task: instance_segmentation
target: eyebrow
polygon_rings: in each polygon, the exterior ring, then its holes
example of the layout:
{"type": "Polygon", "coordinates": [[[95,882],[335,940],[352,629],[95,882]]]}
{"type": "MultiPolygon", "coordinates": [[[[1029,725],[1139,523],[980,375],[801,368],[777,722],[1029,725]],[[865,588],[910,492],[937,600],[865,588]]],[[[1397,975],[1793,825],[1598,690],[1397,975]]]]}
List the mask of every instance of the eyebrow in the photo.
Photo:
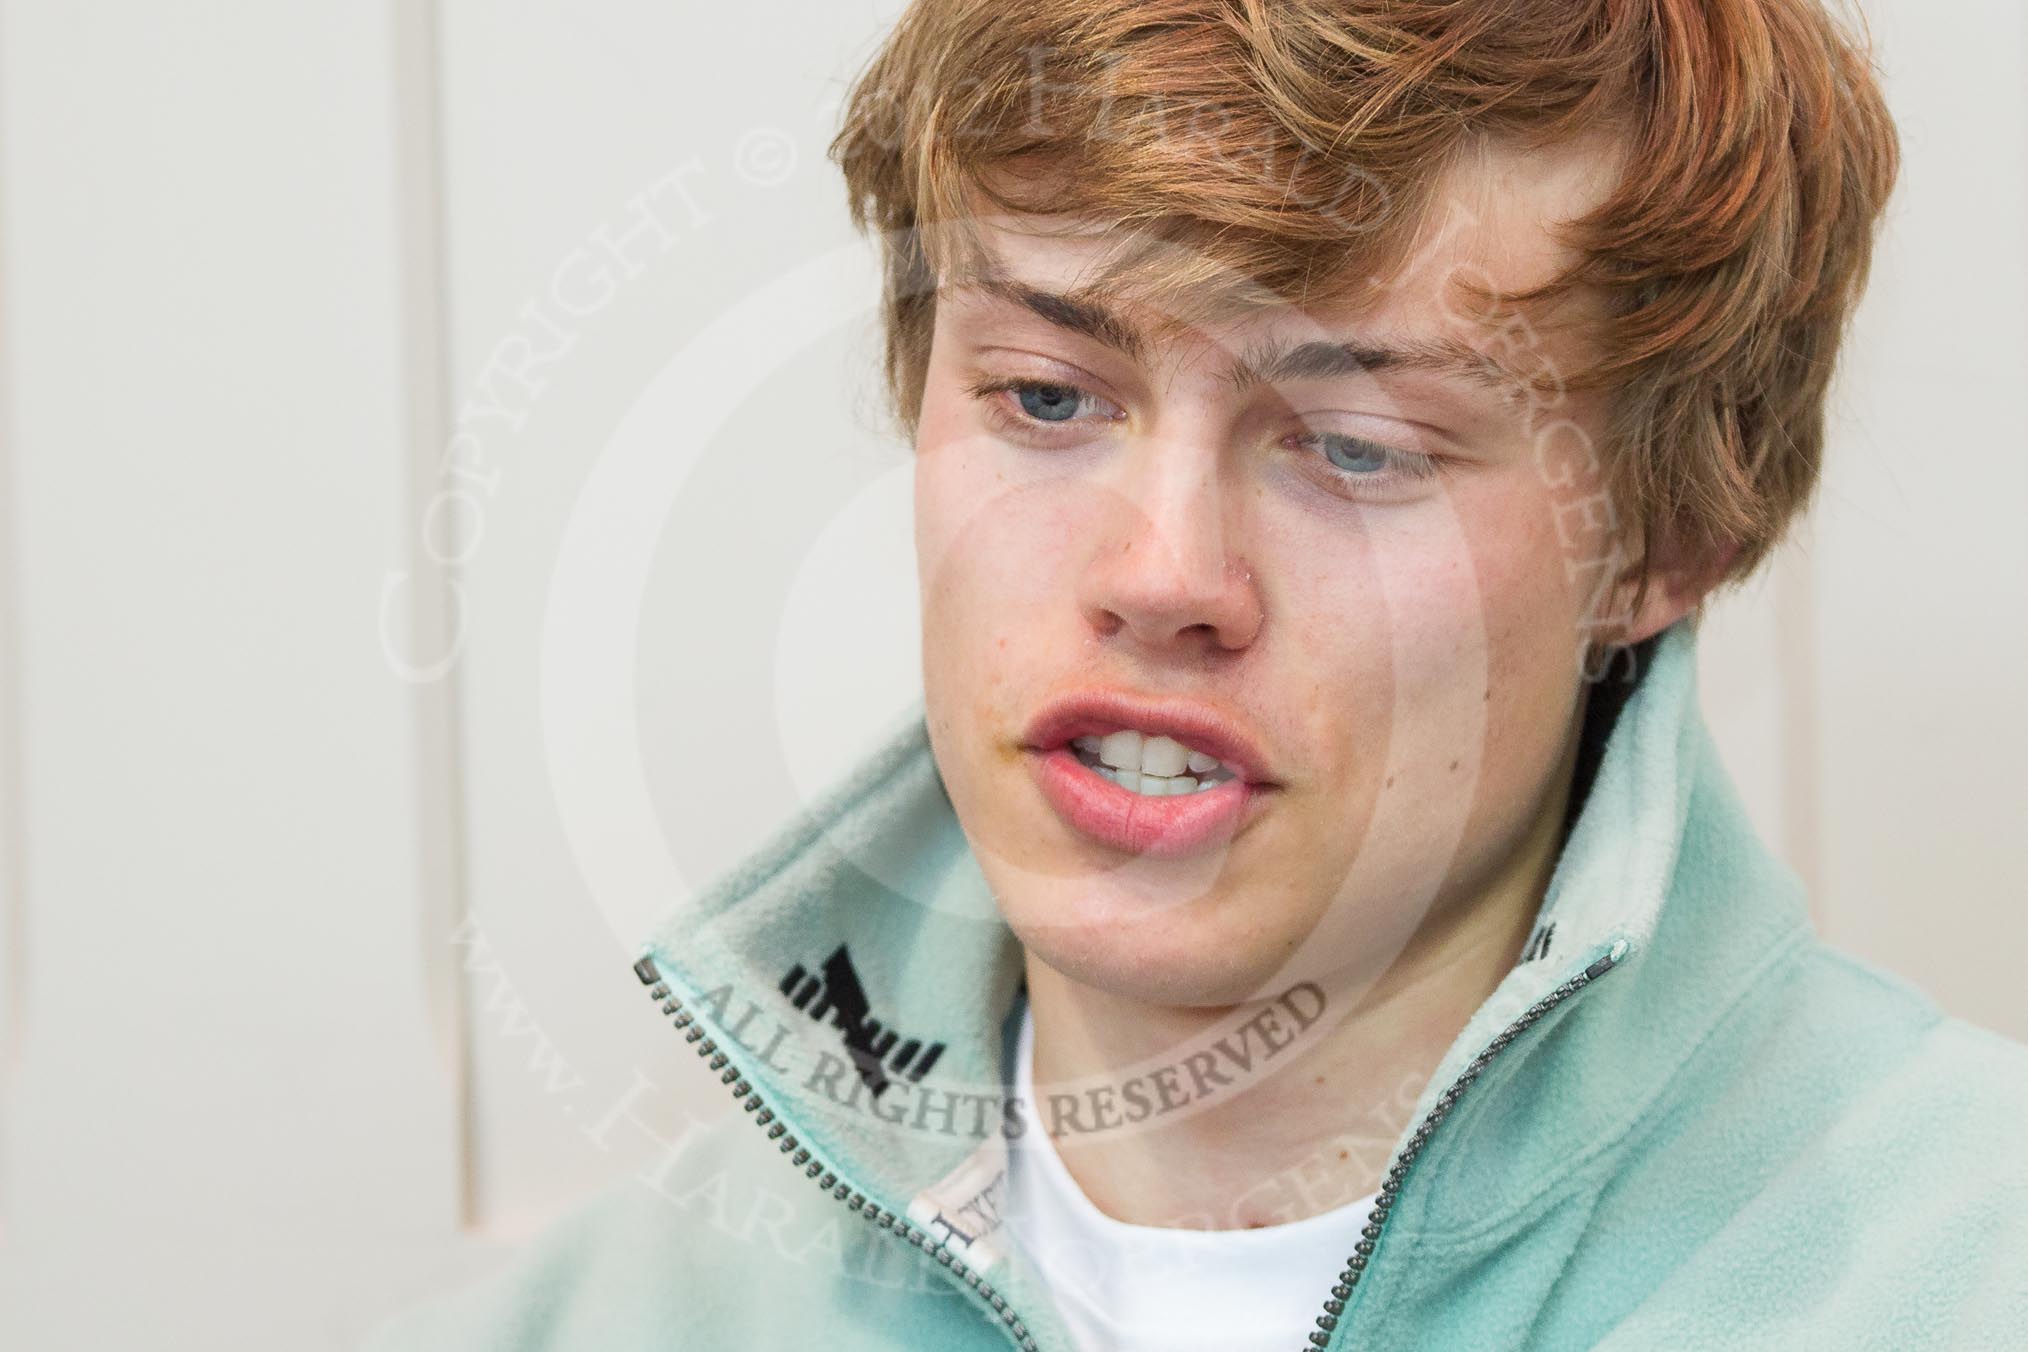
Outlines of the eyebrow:
{"type": "MultiPolygon", "coordinates": [[[[1496,360],[1491,354],[1454,337],[1434,336],[1342,341],[1315,340],[1298,343],[1271,341],[1246,348],[1224,374],[1224,380],[1238,393],[1262,383],[1339,378],[1382,371],[1423,371],[1460,378],[1498,390],[1534,382],[1496,360]]],[[[1056,292],[999,276],[986,275],[966,282],[961,289],[974,290],[1028,310],[1054,326],[1092,340],[1143,364],[1153,344],[1131,321],[1094,299],[1056,292]]]]}
{"type": "Polygon", "coordinates": [[[1048,290],[998,276],[985,276],[967,283],[963,289],[975,290],[1026,309],[1053,325],[1092,340],[1120,352],[1138,362],[1144,362],[1151,345],[1136,326],[1100,302],[1048,290]]]}

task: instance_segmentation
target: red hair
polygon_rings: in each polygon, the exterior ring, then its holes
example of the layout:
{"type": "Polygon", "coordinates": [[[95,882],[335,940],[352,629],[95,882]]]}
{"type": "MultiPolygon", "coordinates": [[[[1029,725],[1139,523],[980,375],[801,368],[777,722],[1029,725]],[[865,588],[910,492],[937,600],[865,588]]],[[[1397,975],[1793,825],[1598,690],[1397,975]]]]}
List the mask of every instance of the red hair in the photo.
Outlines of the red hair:
{"type": "Polygon", "coordinates": [[[1809,500],[1821,466],[1825,392],[1843,329],[1865,281],[1876,223],[1897,176],[1898,141],[1864,46],[1815,0],[916,0],[855,84],[831,153],[844,172],[855,225],[878,234],[883,249],[887,380],[897,418],[913,436],[933,331],[936,277],[977,247],[967,224],[979,199],[1013,212],[1064,212],[1124,228],[1112,279],[1160,289],[1170,305],[1231,275],[1295,303],[1332,297],[1383,260],[1401,260],[1428,214],[1438,182],[1467,146],[1491,137],[1538,145],[1597,130],[1624,148],[1619,179],[1600,206],[1561,231],[1577,260],[1561,278],[1508,304],[1537,304],[1582,285],[1606,296],[1590,364],[1562,381],[1611,391],[1601,470],[1620,524],[1641,542],[1669,538],[1728,562],[1723,581],[1750,574],[1809,500]]]}

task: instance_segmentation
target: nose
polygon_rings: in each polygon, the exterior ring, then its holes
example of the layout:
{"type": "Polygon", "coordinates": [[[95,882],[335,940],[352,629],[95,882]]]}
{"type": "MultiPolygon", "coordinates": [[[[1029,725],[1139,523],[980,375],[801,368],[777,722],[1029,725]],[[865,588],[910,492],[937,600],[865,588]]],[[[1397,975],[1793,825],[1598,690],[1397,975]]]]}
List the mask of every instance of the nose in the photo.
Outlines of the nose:
{"type": "Polygon", "coordinates": [[[1108,486],[1112,494],[1081,582],[1080,608],[1093,633],[1103,640],[1132,643],[1150,654],[1193,656],[1242,651],[1254,642],[1265,616],[1254,570],[1238,555],[1240,498],[1220,476],[1218,457],[1210,448],[1146,439],[1125,456],[1121,476],[1108,486]]]}

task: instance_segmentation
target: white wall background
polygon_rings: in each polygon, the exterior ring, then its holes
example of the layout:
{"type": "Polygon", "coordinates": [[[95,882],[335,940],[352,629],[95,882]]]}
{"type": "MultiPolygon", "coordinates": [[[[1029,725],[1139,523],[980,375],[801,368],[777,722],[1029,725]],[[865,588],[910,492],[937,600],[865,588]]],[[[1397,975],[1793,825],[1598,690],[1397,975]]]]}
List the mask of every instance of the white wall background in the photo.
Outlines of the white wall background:
{"type": "MultiPolygon", "coordinates": [[[[878,426],[871,259],[851,237],[824,147],[845,85],[896,4],[397,3],[0,0],[0,1347],[347,1348],[386,1310],[483,1270],[582,1194],[654,1156],[654,1132],[721,1111],[722,1089],[675,1046],[627,971],[628,943],[669,896],[652,870],[590,886],[563,827],[628,811],[553,772],[582,729],[545,715],[604,708],[543,665],[547,593],[579,548],[571,513],[616,436],[666,438],[673,506],[639,579],[639,772],[682,886],[705,880],[756,841],[916,687],[904,452],[878,426]],[[762,379],[674,424],[628,424],[628,409],[679,353],[688,367],[762,379]],[[807,321],[784,332],[766,287],[807,263],[807,321]]],[[[1872,3],[1907,170],[1837,395],[1837,435],[1817,513],[1761,584],[1717,609],[1706,637],[1706,706],[1764,832],[1813,885],[1824,930],[1980,1023],[2026,1038],[2028,633],[2028,473],[2018,396],[2028,360],[2028,17],[2013,3],[1872,3]]]]}

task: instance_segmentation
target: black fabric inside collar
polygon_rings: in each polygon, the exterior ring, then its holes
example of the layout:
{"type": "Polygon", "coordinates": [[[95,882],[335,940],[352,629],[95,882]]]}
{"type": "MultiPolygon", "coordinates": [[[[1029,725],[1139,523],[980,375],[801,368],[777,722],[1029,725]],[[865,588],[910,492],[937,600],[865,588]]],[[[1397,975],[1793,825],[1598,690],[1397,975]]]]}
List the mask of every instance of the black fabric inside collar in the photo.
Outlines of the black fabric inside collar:
{"type": "Polygon", "coordinates": [[[1609,737],[1625,704],[1646,675],[1663,634],[1658,633],[1633,645],[1616,645],[1608,650],[1599,676],[1589,679],[1590,687],[1559,845],[1567,842],[1595,780],[1609,737]]]}

